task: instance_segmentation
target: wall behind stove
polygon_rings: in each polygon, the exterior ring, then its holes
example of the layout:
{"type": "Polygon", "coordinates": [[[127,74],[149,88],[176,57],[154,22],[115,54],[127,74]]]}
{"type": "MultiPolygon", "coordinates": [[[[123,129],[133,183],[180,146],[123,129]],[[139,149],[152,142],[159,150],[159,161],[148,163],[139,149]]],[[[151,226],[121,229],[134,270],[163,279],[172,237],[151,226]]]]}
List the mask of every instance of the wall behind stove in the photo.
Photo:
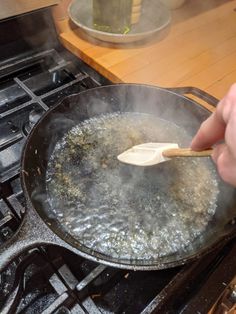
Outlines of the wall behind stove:
{"type": "Polygon", "coordinates": [[[31,51],[49,49],[56,46],[58,42],[55,30],[55,27],[51,15],[51,9],[43,9],[34,12],[22,15],[6,20],[0,21],[0,61],[7,58],[11,58],[16,56],[31,51]]]}

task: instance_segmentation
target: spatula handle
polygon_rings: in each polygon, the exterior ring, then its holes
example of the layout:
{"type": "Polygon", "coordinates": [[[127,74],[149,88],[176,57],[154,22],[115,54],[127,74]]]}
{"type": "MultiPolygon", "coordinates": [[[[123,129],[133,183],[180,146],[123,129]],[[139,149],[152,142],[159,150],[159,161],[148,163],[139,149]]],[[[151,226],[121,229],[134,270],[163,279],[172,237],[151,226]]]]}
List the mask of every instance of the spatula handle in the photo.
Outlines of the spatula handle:
{"type": "Polygon", "coordinates": [[[204,157],[211,156],[213,149],[208,149],[200,151],[194,151],[190,149],[192,148],[172,148],[170,149],[164,150],[162,153],[164,157],[169,157],[167,158],[176,157],[204,157]]]}

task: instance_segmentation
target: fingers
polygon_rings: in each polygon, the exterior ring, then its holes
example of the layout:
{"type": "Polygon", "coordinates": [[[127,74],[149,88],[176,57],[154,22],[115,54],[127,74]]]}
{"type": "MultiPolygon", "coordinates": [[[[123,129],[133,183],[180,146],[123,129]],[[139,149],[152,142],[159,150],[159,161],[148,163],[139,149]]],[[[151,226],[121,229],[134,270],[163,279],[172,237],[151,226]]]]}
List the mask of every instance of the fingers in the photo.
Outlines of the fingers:
{"type": "Polygon", "coordinates": [[[236,108],[236,84],[233,84],[226,95],[219,103],[217,107],[215,112],[204,122],[202,124],[199,130],[193,139],[190,147],[194,150],[200,150],[205,148],[209,148],[211,146],[215,144],[220,140],[224,138],[226,126],[233,115],[236,117],[235,106],[236,108]]]}
{"type": "Polygon", "coordinates": [[[214,149],[212,156],[212,158],[216,164],[219,174],[224,181],[235,186],[236,186],[236,159],[234,155],[231,152],[226,144],[220,144],[222,145],[217,145],[214,149]]]}
{"type": "Polygon", "coordinates": [[[214,144],[220,140],[224,138],[225,130],[226,126],[225,123],[221,117],[217,112],[214,112],[207,120],[203,122],[199,130],[193,139],[191,144],[191,148],[194,150],[200,150],[211,147],[214,144]]]}
{"type": "Polygon", "coordinates": [[[223,180],[232,185],[236,186],[236,83],[230,89],[227,94],[219,103],[217,107],[215,112],[204,122],[202,124],[199,130],[196,135],[193,139],[190,147],[194,150],[200,150],[217,144],[220,140],[224,139],[225,144],[217,145],[215,146],[213,151],[212,158],[216,164],[219,174],[223,180]]]}

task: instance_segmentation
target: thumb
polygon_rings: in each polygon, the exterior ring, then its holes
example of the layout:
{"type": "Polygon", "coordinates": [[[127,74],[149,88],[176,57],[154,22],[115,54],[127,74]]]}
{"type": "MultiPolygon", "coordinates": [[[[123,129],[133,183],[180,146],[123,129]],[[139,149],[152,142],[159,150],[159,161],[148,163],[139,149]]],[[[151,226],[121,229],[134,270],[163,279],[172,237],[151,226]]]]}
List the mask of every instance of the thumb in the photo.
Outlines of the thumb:
{"type": "Polygon", "coordinates": [[[212,156],[213,161],[216,163],[218,172],[221,178],[226,182],[234,186],[236,186],[236,169],[235,164],[236,166],[236,160],[228,148],[229,147],[225,144],[219,144],[214,148],[212,156]]]}
{"type": "Polygon", "coordinates": [[[211,156],[213,160],[215,163],[216,165],[217,163],[217,161],[219,157],[223,152],[225,149],[226,151],[226,146],[227,148],[226,144],[217,144],[219,145],[215,145],[213,149],[213,152],[211,156]]]}

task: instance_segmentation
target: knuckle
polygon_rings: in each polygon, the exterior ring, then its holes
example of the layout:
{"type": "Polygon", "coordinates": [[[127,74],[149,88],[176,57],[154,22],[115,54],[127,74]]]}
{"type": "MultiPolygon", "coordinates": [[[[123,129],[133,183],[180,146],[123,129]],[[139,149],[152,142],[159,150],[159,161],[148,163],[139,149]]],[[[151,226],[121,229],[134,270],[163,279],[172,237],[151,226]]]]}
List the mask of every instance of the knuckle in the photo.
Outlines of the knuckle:
{"type": "Polygon", "coordinates": [[[234,83],[230,88],[227,93],[225,97],[220,101],[218,107],[217,105],[217,109],[216,113],[221,116],[222,114],[224,121],[228,121],[233,110],[236,106],[236,83],[234,83]]]}
{"type": "Polygon", "coordinates": [[[228,183],[230,183],[229,180],[229,178],[227,174],[227,171],[225,171],[225,168],[220,165],[219,166],[219,162],[217,162],[217,166],[218,172],[220,176],[223,180],[224,181],[228,183]]]}
{"type": "Polygon", "coordinates": [[[235,107],[236,101],[236,89],[235,91],[235,95],[228,95],[225,100],[223,104],[222,114],[223,120],[226,122],[224,123],[228,123],[230,119],[232,117],[233,109],[234,105],[235,107]]]}
{"type": "Polygon", "coordinates": [[[230,98],[236,99],[236,83],[235,83],[233,84],[232,84],[228,92],[227,96],[230,98]]]}
{"type": "Polygon", "coordinates": [[[217,169],[220,176],[225,182],[232,184],[231,172],[230,169],[228,169],[227,165],[224,158],[224,154],[221,154],[217,160],[217,169]]]}
{"type": "Polygon", "coordinates": [[[224,164],[222,162],[222,158],[218,157],[216,160],[217,168],[219,174],[222,178],[222,175],[224,175],[224,164]]]}

